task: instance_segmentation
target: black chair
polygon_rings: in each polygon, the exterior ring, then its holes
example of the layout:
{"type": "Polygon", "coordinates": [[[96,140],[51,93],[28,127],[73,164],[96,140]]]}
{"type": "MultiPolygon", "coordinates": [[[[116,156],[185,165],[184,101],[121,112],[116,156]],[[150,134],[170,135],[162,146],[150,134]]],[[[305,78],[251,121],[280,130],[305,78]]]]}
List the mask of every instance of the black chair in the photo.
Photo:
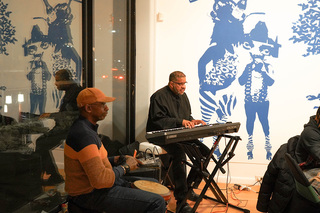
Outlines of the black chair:
{"type": "Polygon", "coordinates": [[[73,199],[68,199],[68,213],[104,213],[102,212],[96,211],[84,208],[81,207],[76,204],[71,200],[73,199]]]}
{"type": "Polygon", "coordinates": [[[294,177],[297,195],[298,195],[294,202],[291,202],[292,205],[295,205],[295,207],[291,207],[297,211],[296,207],[300,208],[306,212],[320,212],[320,196],[313,187],[297,163],[292,157],[290,154],[286,153],[285,155],[285,159],[288,165],[293,176],[294,177]],[[309,210],[305,209],[307,208],[311,208],[309,210]]]}

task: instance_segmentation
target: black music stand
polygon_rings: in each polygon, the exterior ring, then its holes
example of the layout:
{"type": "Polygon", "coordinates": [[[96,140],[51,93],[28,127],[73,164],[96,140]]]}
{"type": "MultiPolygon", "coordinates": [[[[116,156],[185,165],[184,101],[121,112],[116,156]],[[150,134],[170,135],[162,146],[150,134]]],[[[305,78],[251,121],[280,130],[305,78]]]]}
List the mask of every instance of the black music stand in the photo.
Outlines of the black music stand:
{"type": "MultiPolygon", "coordinates": [[[[179,143],[182,148],[190,159],[192,163],[184,162],[193,169],[195,169],[202,178],[206,183],[193,207],[192,212],[195,212],[203,198],[212,200],[219,203],[235,208],[246,213],[250,213],[250,210],[244,209],[234,205],[230,204],[225,196],[217,184],[214,180],[214,178],[219,168],[224,174],[225,172],[223,166],[235,155],[234,152],[239,140],[241,140],[240,136],[219,135],[210,151],[209,156],[203,156],[200,151],[199,147],[195,143],[181,142],[179,143]],[[213,155],[214,151],[223,137],[228,138],[229,140],[223,152],[217,161],[213,155]],[[211,175],[207,169],[207,167],[211,159],[216,163],[216,165],[211,173],[211,175]],[[211,190],[215,197],[215,198],[210,197],[204,194],[207,192],[208,188],[211,190]]],[[[185,198],[183,203],[187,201],[187,196],[191,191],[195,182],[193,182],[189,188],[189,190],[185,198]]],[[[182,206],[178,206],[176,212],[179,213],[182,206]]]]}

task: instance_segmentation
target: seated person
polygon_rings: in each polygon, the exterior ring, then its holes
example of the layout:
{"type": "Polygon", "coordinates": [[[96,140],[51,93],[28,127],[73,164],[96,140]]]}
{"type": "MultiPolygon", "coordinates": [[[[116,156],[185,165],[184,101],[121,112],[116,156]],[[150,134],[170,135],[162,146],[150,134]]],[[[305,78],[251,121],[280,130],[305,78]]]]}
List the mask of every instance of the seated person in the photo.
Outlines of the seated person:
{"type": "Polygon", "coordinates": [[[304,128],[301,134],[300,140],[298,142],[297,147],[295,152],[297,159],[297,161],[314,188],[318,192],[320,192],[319,176],[318,175],[320,171],[320,106],[315,115],[311,116],[308,123],[304,125],[304,128]]]}
{"type": "Polygon", "coordinates": [[[267,170],[264,174],[258,197],[257,205],[256,207],[258,211],[263,212],[275,213],[288,212],[295,188],[295,184],[294,179],[289,168],[286,163],[285,158],[285,153],[289,153],[293,158],[297,143],[299,139],[299,136],[295,136],[290,138],[287,143],[283,144],[278,150],[269,164],[267,170]]]}
{"type": "Polygon", "coordinates": [[[297,209],[302,209],[309,213],[306,208],[313,209],[309,202],[308,202],[295,193],[295,184],[294,179],[286,162],[283,155],[287,152],[300,164],[302,169],[309,170],[312,168],[319,166],[320,152],[320,131],[319,126],[320,122],[320,109],[319,107],[315,116],[311,116],[309,121],[305,126],[300,136],[296,136],[290,139],[287,144],[281,146],[270,163],[263,179],[258,198],[257,209],[262,212],[301,212],[297,209]]]}
{"type": "Polygon", "coordinates": [[[69,129],[72,124],[79,114],[76,99],[79,93],[83,88],[74,81],[72,77],[72,74],[69,70],[63,69],[55,72],[55,84],[58,90],[65,91],[65,93],[62,99],[61,104],[59,108],[59,112],[51,113],[44,113],[40,115],[40,119],[51,118],[55,120],[55,124],[54,128],[37,139],[36,144],[36,153],[40,153],[42,164],[42,175],[46,174],[50,175],[49,179],[43,181],[43,185],[55,185],[63,182],[64,180],[59,172],[52,156],[51,150],[55,148],[61,144],[63,140],[65,140],[69,129]]]}
{"type": "Polygon", "coordinates": [[[97,122],[103,120],[107,115],[109,109],[106,103],[114,101],[115,98],[105,96],[103,92],[95,88],[86,88],[78,94],[77,101],[80,112],[80,116],[71,127],[66,142],[64,151],[65,157],[65,172],[66,176],[65,185],[65,189],[69,196],[69,201],[77,206],[94,211],[113,213],[139,213],[143,212],[150,213],[164,213],[166,210],[165,201],[160,195],[142,190],[131,188],[131,184],[122,177],[130,171],[138,168],[139,162],[131,156],[126,156],[122,164],[119,156],[109,157],[107,152],[102,143],[97,132],[98,126],[97,122]]]}
{"type": "MultiPolygon", "coordinates": [[[[147,132],[151,131],[168,129],[182,127],[192,128],[199,124],[207,124],[203,121],[194,119],[191,114],[191,108],[188,97],[185,92],[186,86],[186,75],[180,71],[170,73],[168,85],[160,89],[153,94],[150,99],[150,104],[147,124],[146,129],[147,132]]],[[[188,191],[188,187],[191,187],[191,183],[197,179],[196,186],[201,182],[201,178],[197,178],[197,176],[197,172],[192,168],[187,179],[186,170],[186,165],[181,162],[186,161],[186,154],[177,142],[172,144],[162,146],[172,159],[173,181],[175,186],[174,195],[177,201],[177,206],[182,206],[181,212],[191,212],[192,210],[188,203],[182,203],[188,191]]],[[[209,152],[209,148],[198,140],[192,140],[187,143],[193,143],[199,146],[202,155],[207,156],[209,152]]],[[[193,192],[188,194],[188,200],[196,201],[199,196],[193,192]]]]}
{"type": "Polygon", "coordinates": [[[319,107],[316,113],[316,115],[311,116],[308,123],[304,125],[304,128],[299,139],[295,153],[297,160],[298,163],[304,163],[304,167],[306,168],[310,168],[320,166],[320,112],[320,107],[319,107]]]}

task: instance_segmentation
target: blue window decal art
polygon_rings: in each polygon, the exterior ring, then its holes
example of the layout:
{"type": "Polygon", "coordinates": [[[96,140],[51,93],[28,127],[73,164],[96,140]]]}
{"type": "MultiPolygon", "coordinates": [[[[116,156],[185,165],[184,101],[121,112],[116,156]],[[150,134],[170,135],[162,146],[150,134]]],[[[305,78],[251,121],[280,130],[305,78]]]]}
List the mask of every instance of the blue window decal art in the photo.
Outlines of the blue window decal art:
{"type": "Polygon", "coordinates": [[[45,109],[47,97],[47,82],[50,81],[52,75],[49,71],[46,62],[42,60],[44,52],[48,47],[48,43],[45,41],[45,37],[41,31],[38,25],[34,25],[31,34],[31,39],[28,40],[24,46],[24,56],[32,55],[32,59],[29,63],[27,70],[29,71],[26,77],[31,82],[30,99],[30,113],[35,114],[37,109],[39,109],[39,113],[41,114],[45,113],[45,109]]]}
{"type": "Polygon", "coordinates": [[[12,23],[10,19],[10,15],[12,12],[7,10],[8,6],[8,4],[5,4],[0,0],[0,54],[9,55],[9,54],[6,47],[9,43],[16,44],[14,43],[18,40],[15,37],[16,30],[12,23]]]}
{"type": "MultiPolygon", "coordinates": [[[[80,84],[81,80],[81,58],[74,47],[70,28],[73,18],[70,5],[72,1],[82,3],[81,1],[75,0],[69,0],[65,3],[59,3],[52,7],[47,0],[43,0],[46,10],[46,17],[34,17],[35,20],[45,21],[48,27],[47,34],[43,33],[43,32],[38,25],[34,25],[31,32],[31,38],[25,41],[25,44],[23,45],[25,56],[32,55],[32,60],[29,64],[28,68],[30,71],[27,75],[27,79],[31,82],[30,105],[30,113],[35,114],[38,107],[40,115],[45,111],[47,95],[47,83],[56,72],[61,69],[67,69],[71,71],[73,75],[73,79],[80,84]],[[43,56],[45,52],[51,56],[50,64],[52,68],[49,72],[48,68],[48,63],[43,60],[43,56]]],[[[51,93],[56,108],[59,108],[62,95],[62,91],[60,91],[55,88],[51,93]]]]}

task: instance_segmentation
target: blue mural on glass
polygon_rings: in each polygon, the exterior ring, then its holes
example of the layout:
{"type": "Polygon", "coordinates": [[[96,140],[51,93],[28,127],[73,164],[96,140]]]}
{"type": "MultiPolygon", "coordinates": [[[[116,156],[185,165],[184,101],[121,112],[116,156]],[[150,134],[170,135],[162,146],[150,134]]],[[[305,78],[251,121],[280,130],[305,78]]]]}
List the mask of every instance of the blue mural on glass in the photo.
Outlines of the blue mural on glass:
{"type": "MultiPolygon", "coordinates": [[[[238,55],[235,53],[234,48],[242,44],[244,39],[243,23],[245,19],[244,11],[245,11],[247,2],[246,0],[242,0],[237,3],[231,0],[222,0],[218,1],[215,1],[211,15],[214,25],[210,45],[199,60],[198,65],[199,88],[201,109],[202,119],[207,123],[209,123],[213,115],[217,114],[217,123],[222,123],[226,122],[237,102],[236,96],[232,93],[225,93],[218,97],[216,95],[217,91],[221,90],[222,91],[230,86],[232,82],[236,79],[237,71],[238,55]]],[[[218,146],[214,153],[219,158],[221,154],[218,146]]]]}
{"type": "Polygon", "coordinates": [[[47,98],[47,82],[50,81],[52,75],[49,71],[46,62],[42,60],[43,55],[44,51],[48,48],[48,43],[44,42],[44,36],[37,25],[35,25],[32,30],[31,34],[31,38],[24,44],[24,51],[25,49],[24,55],[27,56],[29,55],[32,56],[32,60],[29,62],[27,78],[31,82],[30,99],[30,113],[35,114],[38,108],[40,114],[45,113],[45,109],[47,98]]]}
{"type": "MultiPolygon", "coordinates": [[[[55,61],[53,67],[53,73],[61,69],[66,68],[73,72],[74,76],[74,80],[79,82],[81,78],[81,59],[79,55],[73,46],[73,44],[70,26],[72,22],[73,17],[70,5],[73,0],[69,0],[68,3],[60,3],[54,6],[54,7],[49,4],[47,0],[43,0],[46,8],[47,18],[43,19],[48,23],[48,31],[47,40],[54,48],[54,57],[55,61]],[[71,65],[71,61],[73,61],[75,65],[75,71],[71,65]]],[[[34,18],[37,19],[38,17],[34,18]]]]}
{"type": "Polygon", "coordinates": [[[8,8],[8,4],[5,4],[0,0],[0,54],[9,55],[9,54],[6,47],[9,43],[16,44],[14,43],[18,40],[15,37],[16,32],[15,27],[12,23],[10,19],[10,15],[12,12],[7,10],[8,8]]]}
{"type": "MultiPolygon", "coordinates": [[[[52,74],[54,77],[56,72],[61,69],[67,69],[71,71],[73,75],[73,79],[80,84],[81,78],[81,58],[74,47],[70,28],[73,18],[71,11],[71,4],[72,0],[69,0],[65,3],[59,3],[52,7],[47,0],[43,0],[46,10],[46,17],[34,17],[34,19],[43,20],[47,24],[48,28],[47,34],[43,33],[38,25],[34,25],[32,30],[31,37],[23,46],[25,50],[25,56],[32,55],[34,60],[29,63],[34,67],[34,70],[42,71],[42,78],[37,80],[32,77],[34,73],[30,72],[27,77],[31,82],[31,94],[38,94],[31,99],[31,106],[30,113],[35,113],[35,107],[39,106],[40,115],[44,111],[46,103],[46,88],[47,90],[46,81],[50,80],[52,74]],[[54,49],[51,53],[51,66],[52,68],[50,76],[45,70],[47,70],[47,64],[42,59],[43,52],[51,50],[54,49]],[[42,61],[39,63],[35,63],[38,61],[42,61]],[[40,90],[37,88],[41,88],[41,93],[40,90]],[[34,34],[36,31],[36,37],[34,34]],[[49,49],[48,47],[53,47],[49,49]]],[[[57,108],[59,108],[62,95],[62,91],[60,91],[55,88],[52,92],[52,97],[57,108]]],[[[81,1],[73,0],[74,1],[81,3],[81,1]]]]}
{"type": "MultiPolygon", "coordinates": [[[[319,41],[320,37],[320,30],[319,26],[320,16],[320,0],[308,0],[307,3],[298,4],[301,8],[301,13],[299,17],[298,21],[294,22],[292,29],[294,35],[290,38],[294,43],[301,42],[307,45],[306,53],[302,56],[306,57],[310,55],[315,55],[320,54],[320,45],[319,41]]],[[[320,92],[317,96],[312,94],[306,96],[307,100],[311,101],[316,100],[320,100],[320,92]]],[[[313,107],[316,109],[320,106],[319,105],[313,107]]]]}
{"type": "Polygon", "coordinates": [[[255,27],[250,33],[245,35],[245,41],[243,47],[248,49],[252,60],[245,68],[238,80],[241,86],[245,86],[245,113],[247,118],[246,125],[246,129],[248,134],[247,155],[249,160],[253,159],[253,147],[254,149],[253,135],[254,125],[257,115],[262,126],[265,137],[266,160],[272,160],[272,154],[271,150],[272,146],[270,142],[270,132],[268,116],[269,112],[268,88],[274,84],[274,80],[273,76],[274,72],[271,65],[265,61],[267,56],[278,57],[279,45],[277,41],[272,40],[268,35],[268,28],[264,22],[258,22],[255,27]]]}

